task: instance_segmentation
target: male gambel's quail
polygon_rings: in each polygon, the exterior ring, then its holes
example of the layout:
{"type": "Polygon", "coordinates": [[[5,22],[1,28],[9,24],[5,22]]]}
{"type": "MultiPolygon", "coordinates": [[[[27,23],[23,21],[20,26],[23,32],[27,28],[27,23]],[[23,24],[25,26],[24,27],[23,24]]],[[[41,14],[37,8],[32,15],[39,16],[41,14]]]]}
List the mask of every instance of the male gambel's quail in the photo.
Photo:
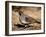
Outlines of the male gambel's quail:
{"type": "Polygon", "coordinates": [[[27,24],[36,23],[34,22],[39,23],[41,23],[31,17],[26,15],[21,11],[19,11],[18,14],[20,18],[19,19],[22,24],[22,25],[19,24],[15,26],[21,27],[21,26],[25,28],[27,27],[31,27],[27,24]]]}
{"type": "Polygon", "coordinates": [[[22,14],[24,13],[20,11],[19,13],[20,17],[20,19],[21,23],[25,24],[29,24],[37,22],[35,23],[41,23],[31,17],[24,14],[22,14]]]}

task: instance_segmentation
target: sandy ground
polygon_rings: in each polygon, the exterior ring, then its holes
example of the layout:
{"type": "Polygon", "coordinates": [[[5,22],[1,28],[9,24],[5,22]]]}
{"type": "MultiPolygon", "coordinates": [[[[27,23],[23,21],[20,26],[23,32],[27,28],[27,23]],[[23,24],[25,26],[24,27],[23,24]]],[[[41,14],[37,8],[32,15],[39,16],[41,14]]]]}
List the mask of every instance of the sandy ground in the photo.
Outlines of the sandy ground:
{"type": "Polygon", "coordinates": [[[41,29],[41,25],[36,23],[32,24],[30,24],[30,27],[25,27],[27,28],[23,27],[19,27],[15,26],[13,27],[13,31],[18,31],[23,30],[27,31],[25,30],[37,30],[41,29]]]}

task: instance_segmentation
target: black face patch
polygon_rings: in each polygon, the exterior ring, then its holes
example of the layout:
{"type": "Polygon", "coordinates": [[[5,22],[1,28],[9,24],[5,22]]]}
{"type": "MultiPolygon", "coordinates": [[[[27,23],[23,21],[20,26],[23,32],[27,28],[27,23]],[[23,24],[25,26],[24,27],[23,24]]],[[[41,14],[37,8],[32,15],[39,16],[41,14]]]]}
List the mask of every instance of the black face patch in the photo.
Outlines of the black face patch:
{"type": "Polygon", "coordinates": [[[22,16],[20,15],[24,13],[21,11],[19,11],[19,15],[22,16]]]}

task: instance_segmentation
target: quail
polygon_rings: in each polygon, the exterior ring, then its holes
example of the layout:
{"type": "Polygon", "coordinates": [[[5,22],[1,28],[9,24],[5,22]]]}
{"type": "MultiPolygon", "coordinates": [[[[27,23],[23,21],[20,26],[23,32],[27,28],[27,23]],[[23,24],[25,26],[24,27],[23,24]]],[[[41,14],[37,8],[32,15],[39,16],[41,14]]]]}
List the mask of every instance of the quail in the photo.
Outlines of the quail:
{"type": "Polygon", "coordinates": [[[23,14],[24,13],[20,11],[19,13],[20,17],[20,21],[24,24],[28,24],[35,23],[35,22],[40,23],[40,22],[31,17],[27,15],[23,14]]]}

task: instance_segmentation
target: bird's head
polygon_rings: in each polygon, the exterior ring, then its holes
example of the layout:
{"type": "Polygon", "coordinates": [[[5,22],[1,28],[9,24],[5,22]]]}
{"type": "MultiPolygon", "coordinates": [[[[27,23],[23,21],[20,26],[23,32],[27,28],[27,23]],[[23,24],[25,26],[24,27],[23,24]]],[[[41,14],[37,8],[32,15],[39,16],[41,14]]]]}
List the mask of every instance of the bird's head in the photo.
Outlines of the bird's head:
{"type": "Polygon", "coordinates": [[[23,13],[22,11],[19,11],[19,12],[20,17],[23,13]]]}

